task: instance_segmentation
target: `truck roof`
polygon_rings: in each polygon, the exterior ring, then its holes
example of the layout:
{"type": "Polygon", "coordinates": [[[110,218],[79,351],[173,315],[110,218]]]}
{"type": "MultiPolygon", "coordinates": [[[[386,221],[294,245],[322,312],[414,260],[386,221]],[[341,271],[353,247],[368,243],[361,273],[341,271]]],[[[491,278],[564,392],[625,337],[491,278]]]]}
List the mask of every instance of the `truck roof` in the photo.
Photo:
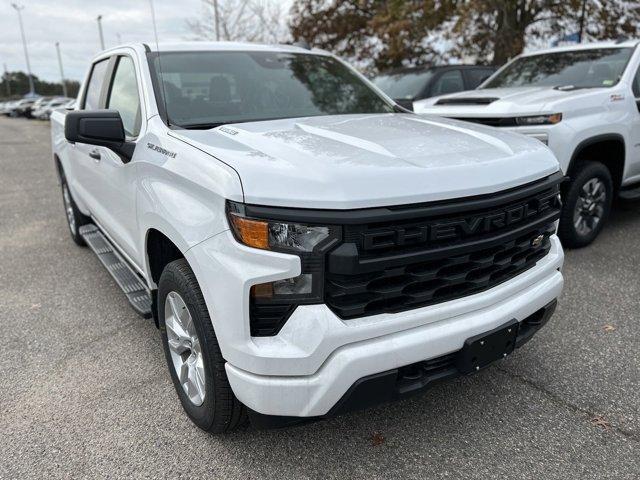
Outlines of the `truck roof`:
{"type": "Polygon", "coordinates": [[[605,48],[611,48],[636,47],[640,42],[639,40],[635,39],[619,41],[606,41],[587,43],[582,44],[561,46],[533,51],[522,54],[523,57],[558,52],[582,50],[587,50],[605,48]]]}
{"type": "Polygon", "coordinates": [[[187,41],[183,42],[162,42],[156,45],[155,41],[142,44],[125,44],[100,52],[100,55],[110,50],[130,46],[142,46],[153,52],[169,52],[226,51],[263,51],[289,53],[305,53],[322,54],[329,55],[329,52],[319,49],[309,49],[294,45],[280,44],[264,44],[247,42],[211,41],[187,41]]]}

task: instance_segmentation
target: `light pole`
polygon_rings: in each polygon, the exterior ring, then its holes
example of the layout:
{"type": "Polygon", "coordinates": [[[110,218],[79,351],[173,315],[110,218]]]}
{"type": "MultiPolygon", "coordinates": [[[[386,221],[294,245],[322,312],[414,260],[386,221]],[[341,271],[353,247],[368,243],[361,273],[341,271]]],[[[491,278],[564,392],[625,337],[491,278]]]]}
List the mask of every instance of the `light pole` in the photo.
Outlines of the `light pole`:
{"type": "Polygon", "coordinates": [[[219,11],[218,2],[217,0],[213,0],[214,11],[215,19],[215,31],[216,41],[220,41],[220,32],[219,11]]]}
{"type": "Polygon", "coordinates": [[[67,88],[65,80],[61,55],[60,50],[59,42],[55,43],[57,54],[60,71],[62,86],[63,91],[63,95],[64,97],[68,97],[67,92],[67,88]]]}
{"type": "Polygon", "coordinates": [[[22,19],[21,11],[24,9],[24,6],[13,3],[10,5],[18,12],[19,23],[23,45],[25,56],[28,76],[29,82],[30,93],[32,96],[35,92],[34,84],[32,76],[27,46],[22,19]]]}
{"type": "Polygon", "coordinates": [[[98,25],[99,33],[101,48],[103,50],[105,50],[105,47],[103,33],[101,21],[102,19],[102,15],[98,15],[97,20],[98,25]]]}

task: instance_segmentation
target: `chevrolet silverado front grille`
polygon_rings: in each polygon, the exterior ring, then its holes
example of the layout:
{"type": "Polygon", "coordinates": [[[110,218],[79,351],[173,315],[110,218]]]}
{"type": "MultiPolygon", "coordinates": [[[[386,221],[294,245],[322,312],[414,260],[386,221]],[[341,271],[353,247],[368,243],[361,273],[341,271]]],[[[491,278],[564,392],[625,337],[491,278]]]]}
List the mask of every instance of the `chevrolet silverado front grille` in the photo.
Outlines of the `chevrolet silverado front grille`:
{"type": "Polygon", "coordinates": [[[328,274],[326,281],[325,296],[327,303],[340,317],[345,319],[380,313],[391,313],[438,303],[476,293],[493,287],[523,272],[533,266],[550,251],[550,237],[554,230],[536,230],[499,246],[482,249],[433,261],[409,264],[402,266],[359,275],[344,275],[328,274]],[[532,246],[533,239],[539,239],[536,246],[532,246]]]}
{"type": "Polygon", "coordinates": [[[392,208],[367,223],[350,223],[343,226],[343,243],[328,253],[324,295],[326,304],[341,318],[348,319],[383,313],[393,313],[444,302],[481,292],[511,279],[532,267],[549,252],[561,205],[558,193],[562,177],[558,174],[529,185],[498,194],[420,206],[392,208]]]}

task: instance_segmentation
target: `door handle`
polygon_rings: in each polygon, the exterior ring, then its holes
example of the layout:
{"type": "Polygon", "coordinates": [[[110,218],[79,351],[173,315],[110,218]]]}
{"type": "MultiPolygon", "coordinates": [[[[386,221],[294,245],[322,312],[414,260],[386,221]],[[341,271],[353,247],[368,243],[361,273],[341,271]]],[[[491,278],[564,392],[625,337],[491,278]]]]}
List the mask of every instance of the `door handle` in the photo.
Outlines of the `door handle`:
{"type": "Polygon", "coordinates": [[[89,156],[95,160],[98,161],[101,159],[101,155],[99,151],[96,149],[94,149],[90,151],[89,156]]]}

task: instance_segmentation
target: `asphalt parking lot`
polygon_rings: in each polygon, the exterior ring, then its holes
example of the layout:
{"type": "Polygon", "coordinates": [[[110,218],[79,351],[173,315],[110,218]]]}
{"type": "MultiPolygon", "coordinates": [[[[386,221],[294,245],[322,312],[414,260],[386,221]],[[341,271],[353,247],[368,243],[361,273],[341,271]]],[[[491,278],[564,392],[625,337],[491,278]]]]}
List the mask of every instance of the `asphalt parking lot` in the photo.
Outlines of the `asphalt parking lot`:
{"type": "Polygon", "coordinates": [[[591,248],[568,252],[565,267],[566,287],[556,315],[534,340],[506,360],[478,374],[435,387],[424,396],[314,424],[284,430],[258,431],[248,428],[232,435],[213,437],[197,429],[183,413],[168,374],[157,330],[152,321],[139,318],[90,250],[76,247],[69,237],[51,157],[48,123],[1,117],[0,122],[0,412],[0,478],[287,478],[382,478],[640,478],[640,204],[618,205],[607,229],[591,248]]]}

